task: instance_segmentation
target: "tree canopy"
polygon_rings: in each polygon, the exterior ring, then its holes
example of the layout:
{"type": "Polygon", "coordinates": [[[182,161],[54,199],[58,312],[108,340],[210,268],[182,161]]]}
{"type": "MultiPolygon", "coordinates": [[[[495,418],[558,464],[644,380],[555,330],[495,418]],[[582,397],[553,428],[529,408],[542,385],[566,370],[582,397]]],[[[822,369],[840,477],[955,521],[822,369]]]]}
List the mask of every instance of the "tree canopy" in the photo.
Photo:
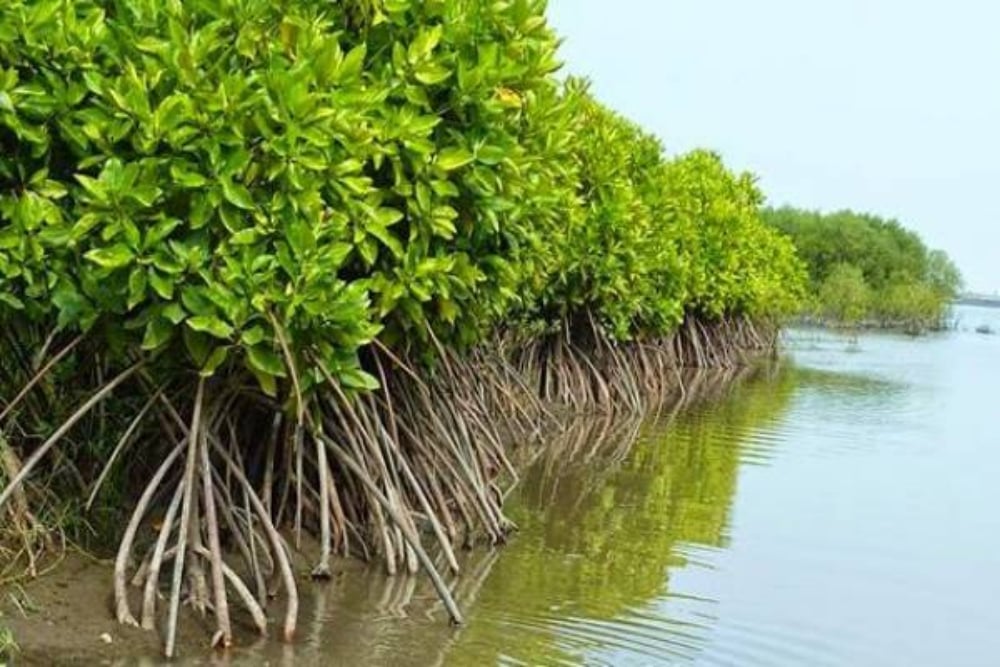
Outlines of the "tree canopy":
{"type": "Polygon", "coordinates": [[[900,325],[913,328],[938,325],[963,282],[959,270],[944,251],[929,249],[918,235],[896,221],[846,210],[827,214],[785,207],[765,210],[763,215],[768,224],[789,237],[807,267],[813,296],[812,308],[825,317],[852,325],[867,320],[887,325],[900,325]]]}

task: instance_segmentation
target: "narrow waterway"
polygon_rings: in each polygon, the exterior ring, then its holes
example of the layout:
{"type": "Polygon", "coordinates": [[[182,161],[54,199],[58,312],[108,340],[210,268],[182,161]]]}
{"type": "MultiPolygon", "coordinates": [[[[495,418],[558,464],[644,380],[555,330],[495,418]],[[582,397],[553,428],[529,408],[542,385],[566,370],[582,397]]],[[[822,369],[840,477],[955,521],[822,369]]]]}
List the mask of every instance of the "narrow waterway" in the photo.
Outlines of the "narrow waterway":
{"type": "MultiPolygon", "coordinates": [[[[305,586],[299,643],[291,646],[268,642],[234,651],[229,658],[203,656],[193,661],[216,664],[341,665],[873,665],[998,665],[1000,653],[1000,337],[975,332],[984,324],[1000,332],[1000,311],[962,306],[957,330],[919,338],[869,333],[855,341],[820,331],[793,331],[786,334],[784,362],[728,384],[723,376],[699,376],[696,402],[639,423],[579,422],[529,469],[509,509],[521,530],[505,549],[468,553],[463,575],[454,582],[468,618],[465,627],[452,629],[424,578],[390,577],[346,563],[328,586],[305,586]]],[[[154,664],[153,658],[124,664],[154,664]]]]}

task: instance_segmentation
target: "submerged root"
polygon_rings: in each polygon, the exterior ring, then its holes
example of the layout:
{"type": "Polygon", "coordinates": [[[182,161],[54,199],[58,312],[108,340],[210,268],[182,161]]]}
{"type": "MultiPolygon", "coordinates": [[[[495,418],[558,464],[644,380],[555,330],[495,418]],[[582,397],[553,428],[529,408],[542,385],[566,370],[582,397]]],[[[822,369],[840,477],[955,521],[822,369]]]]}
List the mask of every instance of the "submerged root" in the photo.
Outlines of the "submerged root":
{"type": "Polygon", "coordinates": [[[696,318],[687,318],[678,331],[664,338],[636,340],[623,343],[615,342],[590,314],[573,322],[565,322],[559,331],[521,345],[506,345],[514,367],[537,388],[539,396],[547,403],[563,406],[576,414],[597,411],[609,413],[620,412],[641,413],[658,409],[677,391],[684,392],[683,369],[735,368],[776,347],[777,329],[769,325],[757,325],[743,318],[726,318],[707,324],[696,318]]]}
{"type": "MultiPolygon", "coordinates": [[[[166,656],[177,655],[177,629],[182,607],[189,606],[213,623],[212,645],[228,648],[241,621],[266,634],[268,604],[277,594],[286,597],[280,636],[289,642],[295,634],[299,599],[293,565],[304,533],[315,537],[319,547],[310,571],[317,580],[331,577],[334,554],[380,559],[389,574],[423,571],[432,581],[453,623],[463,619],[443,571],[459,572],[459,550],[482,540],[493,546],[504,543],[516,527],[504,514],[504,501],[518,480],[517,470],[542,449],[533,445],[558,430],[550,465],[602,456],[617,461],[635,438],[638,419],[604,419],[557,429],[566,414],[596,411],[631,415],[678,405],[685,395],[684,367],[740,368],[748,354],[772,348],[775,330],[738,319],[705,324],[689,319],[673,338],[615,343],[590,316],[552,335],[528,342],[500,336],[494,343],[460,355],[437,344],[437,366],[417,372],[417,366],[376,342],[363,356],[364,367],[380,381],[378,390],[351,392],[317,363],[322,382],[304,396],[291,351],[281,342],[291,374],[280,402],[261,393],[246,375],[160,383],[137,362],[92,393],[41,445],[11,447],[0,431],[0,513],[23,534],[36,536],[24,546],[32,567],[39,552],[51,549],[52,536],[31,512],[31,474],[78,422],[104,435],[111,410],[87,418],[116,388],[136,380],[143,391],[127,402],[128,412],[116,416],[109,454],[93,472],[96,482],[77,482],[90,506],[116,466],[132,465],[148,483],[130,491],[137,500],[121,539],[114,567],[115,615],[123,623],[164,630],[166,656]],[[139,616],[134,615],[128,583],[139,591],[139,616]],[[154,517],[161,520],[152,533],[140,529],[154,517]],[[144,457],[126,457],[127,450],[142,446],[144,457]],[[231,614],[231,603],[246,613],[231,614]],[[594,443],[618,444],[598,450],[594,443]]],[[[32,377],[30,386],[4,408],[12,416],[17,403],[34,410],[39,379],[32,377]]],[[[112,375],[102,366],[96,377],[112,375]]]]}

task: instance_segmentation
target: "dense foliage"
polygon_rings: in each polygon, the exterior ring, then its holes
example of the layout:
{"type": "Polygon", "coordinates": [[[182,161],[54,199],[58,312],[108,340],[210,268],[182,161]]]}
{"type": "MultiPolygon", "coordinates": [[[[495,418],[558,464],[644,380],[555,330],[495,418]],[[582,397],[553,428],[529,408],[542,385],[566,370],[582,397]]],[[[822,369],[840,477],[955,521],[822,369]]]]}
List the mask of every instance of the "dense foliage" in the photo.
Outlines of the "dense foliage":
{"type": "Polygon", "coordinates": [[[461,618],[420,539],[426,521],[451,568],[459,539],[502,541],[510,529],[496,480],[511,467],[504,447],[534,438],[554,416],[542,402],[555,395],[629,396],[631,406],[673,382],[679,365],[734,364],[740,350],[766,347],[773,320],[796,308],[806,277],[789,241],[760,220],[761,194],[750,174],[735,174],[709,151],[667,158],[661,142],[595,100],[583,82],[558,78],[557,39],[545,21],[543,0],[8,0],[0,4],[0,457],[0,534],[10,526],[44,551],[47,514],[29,511],[64,486],[63,498],[89,498],[112,486],[119,504],[135,503],[115,563],[116,616],[135,624],[124,582],[142,540],[137,528],[154,506],[164,518],[135,578],[143,585],[142,626],[154,626],[162,565],[173,558],[166,647],[174,654],[179,600],[216,611],[218,644],[232,641],[226,591],[238,594],[261,632],[267,627],[265,574],[287,591],[284,636],[294,634],[297,594],[284,528],[300,542],[304,527],[321,542],[314,577],[329,577],[331,552],[382,555],[389,570],[426,568],[456,622],[461,618]],[[224,537],[245,561],[239,574],[227,566],[224,537]],[[49,455],[71,429],[75,436],[56,465],[49,455]],[[28,478],[46,469],[58,482],[33,485],[28,478]]]}
{"type": "Polygon", "coordinates": [[[790,237],[808,269],[814,300],[812,307],[823,317],[848,324],[865,322],[914,328],[939,325],[961,285],[961,274],[945,252],[928,248],[918,235],[893,220],[886,220],[873,215],[843,211],[827,214],[785,207],[765,210],[764,219],[772,226],[790,237]]]}
{"type": "Polygon", "coordinates": [[[561,197],[573,205],[559,217],[561,223],[547,235],[548,273],[528,318],[549,326],[563,320],[575,321],[584,313],[596,316],[617,341],[662,336],[674,331],[687,315],[713,320],[728,315],[775,318],[795,308],[803,282],[801,265],[787,239],[760,223],[759,208],[762,198],[751,175],[730,173],[716,154],[700,150],[668,160],[659,140],[594,100],[580,81],[569,80],[565,95],[574,129],[566,162],[576,198],[561,197]]]}
{"type": "Polygon", "coordinates": [[[668,332],[688,311],[715,317],[730,312],[769,316],[794,292],[795,264],[786,246],[757,221],[758,192],[749,176],[733,176],[710,154],[698,153],[668,163],[657,141],[593,100],[573,82],[564,93],[554,79],[556,43],[537,2],[386,2],[372,15],[358,15],[357,3],[267,2],[263,0],[70,2],[6,2],[0,30],[0,180],[0,268],[6,317],[27,317],[83,330],[98,329],[108,340],[155,350],[182,344],[205,374],[235,356],[270,387],[284,372],[276,331],[281,329],[297,353],[309,348],[348,385],[372,383],[357,371],[356,352],[379,332],[394,345],[416,345],[430,327],[447,343],[475,343],[515,307],[545,316],[580,308],[597,311],[618,336],[668,332]]]}

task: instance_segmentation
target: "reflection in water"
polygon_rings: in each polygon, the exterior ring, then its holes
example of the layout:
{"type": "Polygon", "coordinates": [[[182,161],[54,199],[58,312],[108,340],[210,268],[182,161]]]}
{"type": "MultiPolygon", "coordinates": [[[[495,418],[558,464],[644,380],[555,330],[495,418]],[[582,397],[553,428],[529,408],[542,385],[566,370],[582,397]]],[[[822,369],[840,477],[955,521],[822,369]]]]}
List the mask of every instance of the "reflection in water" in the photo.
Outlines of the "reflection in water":
{"type": "MultiPolygon", "coordinates": [[[[650,611],[650,606],[669,597],[669,569],[698,561],[698,548],[722,548],[741,455],[740,438],[762,423],[775,419],[788,401],[793,380],[788,372],[769,367],[741,373],[698,373],[687,378],[686,393],[647,420],[594,418],[577,420],[538,453],[511,501],[510,512],[521,528],[510,544],[501,550],[476,549],[463,555],[463,572],[452,581],[456,598],[470,617],[464,628],[451,629],[433,591],[422,577],[389,577],[348,562],[332,584],[307,590],[299,641],[294,649],[267,644],[233,653],[233,661],[266,659],[273,664],[406,665],[577,664],[600,651],[619,648],[637,656],[656,657],[696,654],[705,634],[704,618],[674,619],[650,611]]],[[[712,600],[679,598],[704,615],[711,616],[712,600]]]]}
{"type": "MultiPolygon", "coordinates": [[[[1000,338],[961,331],[918,339],[866,334],[855,343],[827,334],[792,332],[786,343],[792,360],[780,367],[762,368],[734,382],[716,373],[688,378],[689,396],[643,422],[579,420],[540,451],[511,498],[509,510],[521,530],[503,550],[478,549],[462,554],[463,573],[450,582],[469,622],[451,629],[431,587],[423,577],[389,577],[353,562],[340,563],[338,576],[327,586],[305,587],[300,641],[291,647],[270,642],[232,652],[226,664],[319,665],[738,665],[994,665],[1000,652],[996,599],[1000,598],[1000,489],[995,481],[1000,462],[995,400],[1000,368],[1000,338]]],[[[965,313],[966,318],[1000,320],[999,311],[965,313]]]]}
{"type": "Polygon", "coordinates": [[[621,650],[638,657],[660,658],[696,655],[707,630],[699,615],[712,615],[712,600],[684,599],[684,605],[694,612],[687,618],[658,614],[651,606],[669,598],[669,570],[697,562],[699,549],[724,547],[728,517],[736,485],[741,438],[756,426],[776,418],[788,401],[791,385],[788,373],[770,374],[735,383],[723,374],[701,374],[688,384],[698,404],[682,408],[680,404],[657,419],[610,428],[605,424],[591,424],[588,430],[598,436],[611,432],[611,438],[572,437],[556,443],[526,476],[516,514],[523,529],[515,544],[499,561],[462,638],[448,657],[449,664],[577,664],[600,653],[621,650]]]}

